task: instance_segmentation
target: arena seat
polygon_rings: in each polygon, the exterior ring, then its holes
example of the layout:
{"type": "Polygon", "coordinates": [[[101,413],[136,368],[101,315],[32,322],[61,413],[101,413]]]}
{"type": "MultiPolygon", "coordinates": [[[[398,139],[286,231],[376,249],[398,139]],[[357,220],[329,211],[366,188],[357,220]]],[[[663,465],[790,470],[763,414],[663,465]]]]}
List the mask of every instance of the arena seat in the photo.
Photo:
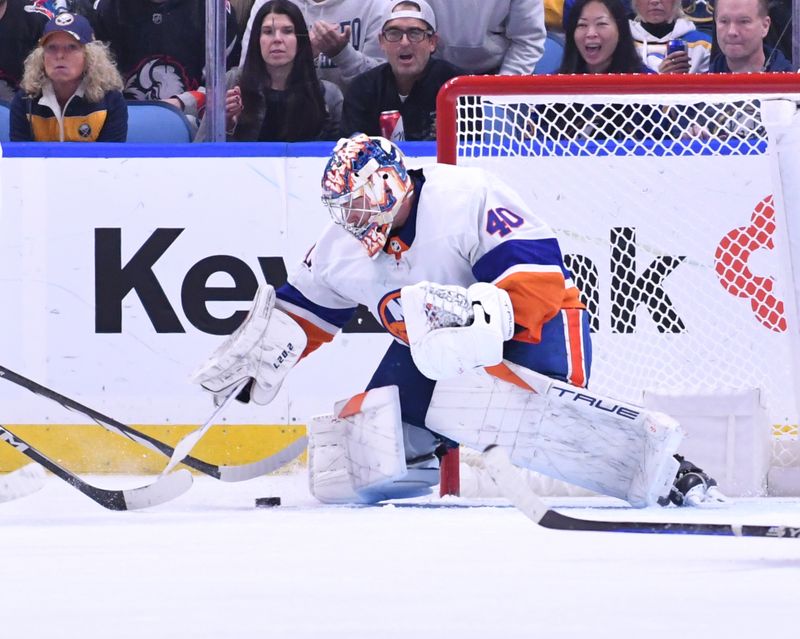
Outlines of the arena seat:
{"type": "Polygon", "coordinates": [[[548,34],[545,41],[543,56],[537,63],[533,74],[550,74],[557,73],[562,61],[564,49],[562,42],[557,38],[550,34],[548,34]]]}
{"type": "Polygon", "coordinates": [[[136,143],[190,143],[193,138],[193,128],[184,114],[178,109],[169,104],[158,101],[128,101],[128,129],[127,142],[136,143]]]}
{"type": "Polygon", "coordinates": [[[5,102],[0,101],[0,143],[10,141],[10,112],[9,105],[5,102]]]}

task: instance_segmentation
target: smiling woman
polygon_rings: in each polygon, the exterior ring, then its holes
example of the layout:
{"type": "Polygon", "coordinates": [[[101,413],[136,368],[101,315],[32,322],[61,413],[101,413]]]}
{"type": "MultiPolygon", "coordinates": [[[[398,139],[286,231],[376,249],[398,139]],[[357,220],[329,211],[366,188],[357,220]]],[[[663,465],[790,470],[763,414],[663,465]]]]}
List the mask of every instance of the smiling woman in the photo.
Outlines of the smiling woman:
{"type": "MultiPolygon", "coordinates": [[[[228,71],[225,107],[227,139],[233,141],[281,141],[290,142],[338,138],[343,98],[338,86],[317,78],[307,25],[299,8],[288,0],[272,0],[262,6],[255,16],[245,59],[242,67],[228,71]]],[[[195,141],[205,140],[208,135],[208,123],[203,119],[195,141]]]]}
{"type": "Polygon", "coordinates": [[[60,13],[46,24],[38,46],[25,61],[21,89],[12,101],[10,135],[12,141],[66,141],[75,142],[92,141],[125,142],[127,135],[127,107],[121,92],[122,80],[105,45],[96,41],[88,20],[82,16],[68,13],[60,13]]]}
{"type": "Polygon", "coordinates": [[[651,72],[643,63],[635,49],[627,17],[620,0],[578,0],[571,9],[565,23],[565,47],[563,61],[558,73],[646,73],[651,72]]]}

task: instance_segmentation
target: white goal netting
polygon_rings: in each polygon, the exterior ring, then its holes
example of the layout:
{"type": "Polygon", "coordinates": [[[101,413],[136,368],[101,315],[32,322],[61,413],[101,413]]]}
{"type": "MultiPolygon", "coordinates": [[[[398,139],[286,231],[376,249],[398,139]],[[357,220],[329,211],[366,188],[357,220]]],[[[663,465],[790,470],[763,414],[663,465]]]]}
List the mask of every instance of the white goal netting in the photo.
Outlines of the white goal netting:
{"type": "Polygon", "coordinates": [[[670,394],[711,394],[724,389],[759,388],[774,434],[772,466],[799,466],[796,324],[792,269],[781,247],[785,233],[773,194],[767,132],[759,112],[763,100],[800,99],[798,79],[778,78],[758,84],[748,77],[740,87],[727,77],[686,78],[540,77],[528,78],[459,78],[439,97],[439,161],[484,166],[518,189],[536,213],[554,228],[592,316],[594,360],[590,386],[596,391],[641,404],[645,391],[670,394]]]}

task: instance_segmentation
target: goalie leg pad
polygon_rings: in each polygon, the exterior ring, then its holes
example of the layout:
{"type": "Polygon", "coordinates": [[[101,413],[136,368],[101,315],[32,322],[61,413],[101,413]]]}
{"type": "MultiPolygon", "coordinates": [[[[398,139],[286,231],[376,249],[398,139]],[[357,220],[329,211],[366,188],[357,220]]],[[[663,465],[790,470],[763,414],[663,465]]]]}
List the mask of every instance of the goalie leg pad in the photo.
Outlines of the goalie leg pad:
{"type": "Polygon", "coordinates": [[[494,444],[505,448],[514,464],[602,494],[621,498],[638,507],[652,505],[669,492],[679,463],[673,458],[682,437],[678,423],[667,415],[620,402],[550,378],[506,362],[513,372],[528,385],[528,390],[483,374],[438,383],[425,422],[432,429],[478,451],[494,444]]]}
{"type": "Polygon", "coordinates": [[[396,385],[371,390],[336,404],[335,414],[314,417],[309,425],[309,485],[312,495],[324,503],[374,503],[387,499],[411,497],[429,493],[431,486],[439,482],[438,463],[431,463],[429,456],[407,467],[405,439],[415,452],[425,447],[423,428],[418,433],[406,430],[401,423],[399,393],[396,385]]]}
{"type": "Polygon", "coordinates": [[[275,292],[273,286],[265,285],[258,289],[253,305],[245,320],[234,333],[219,346],[204,364],[192,374],[192,380],[214,394],[216,403],[225,398],[232,388],[245,379],[254,380],[249,386],[249,399],[258,404],[268,404],[278,392],[286,375],[300,358],[307,344],[307,336],[301,327],[286,313],[274,308],[275,292]]]}

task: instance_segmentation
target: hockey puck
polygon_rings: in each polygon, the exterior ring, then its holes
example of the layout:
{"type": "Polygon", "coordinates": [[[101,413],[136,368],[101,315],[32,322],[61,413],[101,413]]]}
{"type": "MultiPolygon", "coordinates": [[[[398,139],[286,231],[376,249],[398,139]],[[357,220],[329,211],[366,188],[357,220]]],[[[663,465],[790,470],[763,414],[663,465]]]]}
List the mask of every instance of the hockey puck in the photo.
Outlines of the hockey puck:
{"type": "Polygon", "coordinates": [[[256,498],[255,503],[255,507],[273,507],[281,505],[281,498],[276,496],[268,497],[256,498]]]}

